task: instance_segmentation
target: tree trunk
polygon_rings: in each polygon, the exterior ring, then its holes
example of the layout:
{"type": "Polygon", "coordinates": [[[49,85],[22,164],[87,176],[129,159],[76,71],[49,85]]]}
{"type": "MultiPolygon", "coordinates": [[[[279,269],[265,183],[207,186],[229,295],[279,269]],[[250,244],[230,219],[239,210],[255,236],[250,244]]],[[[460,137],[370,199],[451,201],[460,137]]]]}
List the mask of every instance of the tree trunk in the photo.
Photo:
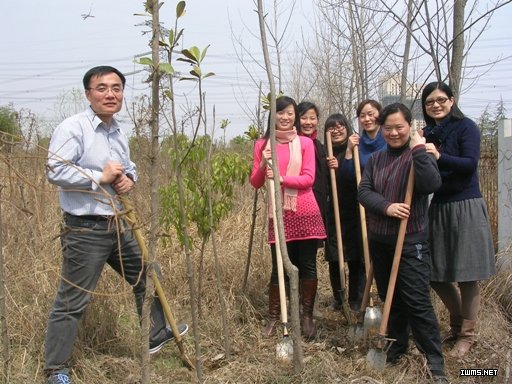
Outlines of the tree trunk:
{"type": "Polygon", "coordinates": [[[242,285],[242,293],[245,294],[247,289],[248,277],[250,268],[252,251],[253,247],[254,240],[254,236],[257,214],[258,196],[259,190],[255,189],[253,200],[253,205],[251,219],[250,233],[248,247],[246,264],[245,265],[243,278],[242,285]]]}
{"type": "Polygon", "coordinates": [[[407,24],[405,44],[403,57],[401,78],[400,89],[400,101],[403,105],[406,102],[407,98],[408,68],[412,35],[411,37],[412,32],[413,8],[414,0],[409,0],[407,10],[407,24]]]}
{"type": "MultiPolygon", "coordinates": [[[[183,236],[183,241],[186,259],[187,269],[187,275],[189,283],[191,308],[193,331],[195,350],[195,365],[197,378],[200,384],[203,382],[202,370],[201,353],[200,334],[198,316],[197,299],[195,287],[195,277],[192,259],[192,248],[187,228],[188,224],[185,208],[185,199],[182,173],[180,160],[177,156],[175,167],[176,167],[176,175],[178,186],[178,190],[180,205],[180,223],[183,236]]],[[[175,151],[179,151],[177,138],[175,134],[174,146],[175,151]]],[[[175,118],[175,114],[173,110],[173,119],[175,118]]]]}
{"type": "MultiPolygon", "coordinates": [[[[227,310],[224,295],[222,288],[222,277],[221,268],[218,255],[215,233],[214,216],[212,198],[212,158],[214,147],[213,139],[211,142],[210,140],[207,156],[207,165],[206,169],[207,179],[208,202],[210,235],[212,244],[212,249],[214,260],[215,282],[218,295],[221,312],[222,326],[222,338],[226,360],[230,360],[231,350],[230,335],[227,310]]],[[[215,127],[215,106],[213,112],[213,127],[215,127]]],[[[205,136],[207,135],[206,120],[205,121],[205,136]]],[[[212,137],[214,137],[214,131],[212,131],[212,137]]]]}
{"type": "MultiPolygon", "coordinates": [[[[7,310],[5,300],[5,283],[4,266],[3,243],[3,227],[1,203],[1,197],[0,199],[0,328],[2,344],[2,352],[3,368],[2,375],[3,383],[9,383],[9,366],[10,358],[9,341],[7,323],[7,310]]],[[[3,187],[4,186],[0,185],[0,198],[3,187]]]]}
{"type": "MultiPolygon", "coordinates": [[[[291,307],[293,350],[293,365],[295,373],[300,373],[303,366],[303,355],[300,325],[299,302],[299,295],[298,290],[299,285],[298,270],[291,262],[288,256],[284,232],[283,215],[281,209],[278,209],[274,218],[277,221],[278,231],[275,235],[279,237],[280,247],[284,266],[289,277],[290,285],[290,299],[291,307]]],[[[265,30],[264,15],[262,0],[258,0],[258,12],[260,32],[263,52],[270,88],[270,142],[272,154],[274,176],[279,174],[277,165],[276,156],[275,121],[275,114],[276,96],[274,79],[269,54],[265,30]]],[[[282,207],[281,188],[278,177],[274,177],[275,185],[275,193],[273,197],[278,207],[282,207]]]]}
{"type": "Polygon", "coordinates": [[[452,60],[450,65],[449,84],[453,92],[456,99],[458,99],[460,93],[462,69],[462,65],[464,54],[464,45],[465,41],[464,36],[464,29],[465,7],[468,0],[455,0],[454,3],[453,28],[453,37],[452,60]]]}
{"type": "Polygon", "coordinates": [[[202,308],[202,300],[201,300],[203,292],[203,283],[205,279],[203,278],[204,272],[204,257],[205,247],[207,242],[207,238],[203,238],[201,241],[201,245],[199,259],[199,264],[197,276],[198,276],[198,284],[197,291],[198,295],[197,298],[198,318],[199,320],[203,319],[202,308]]]}
{"type": "Polygon", "coordinates": [[[155,273],[153,265],[156,258],[159,209],[158,184],[159,140],[159,128],[160,96],[159,54],[160,29],[159,14],[160,5],[158,0],[153,0],[151,4],[152,24],[152,37],[151,42],[153,69],[152,72],[152,90],[150,127],[151,133],[151,142],[149,158],[150,162],[150,172],[149,176],[150,190],[150,229],[148,241],[148,255],[146,279],[146,293],[143,307],[142,316],[142,384],[148,384],[151,382],[150,375],[151,375],[149,355],[149,349],[150,309],[154,295],[154,284],[150,274],[155,273]]]}

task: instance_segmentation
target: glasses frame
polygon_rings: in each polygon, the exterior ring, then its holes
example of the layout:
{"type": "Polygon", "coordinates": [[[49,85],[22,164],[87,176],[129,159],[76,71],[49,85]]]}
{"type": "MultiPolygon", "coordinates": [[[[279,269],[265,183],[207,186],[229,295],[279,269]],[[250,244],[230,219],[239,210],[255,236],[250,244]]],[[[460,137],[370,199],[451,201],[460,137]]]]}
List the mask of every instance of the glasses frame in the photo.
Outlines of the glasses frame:
{"type": "Polygon", "coordinates": [[[342,125],[337,125],[327,128],[328,133],[329,132],[338,131],[342,132],[347,129],[346,126],[342,125]]]}
{"type": "Polygon", "coordinates": [[[96,92],[101,95],[105,95],[110,91],[111,93],[115,95],[119,95],[123,93],[124,92],[124,88],[122,86],[118,85],[108,86],[104,85],[100,85],[94,88],[87,88],[87,90],[92,90],[96,92]]]}
{"type": "Polygon", "coordinates": [[[435,105],[433,104],[443,105],[452,98],[446,97],[441,96],[434,99],[428,100],[425,101],[425,105],[428,107],[431,107],[435,105]]]}

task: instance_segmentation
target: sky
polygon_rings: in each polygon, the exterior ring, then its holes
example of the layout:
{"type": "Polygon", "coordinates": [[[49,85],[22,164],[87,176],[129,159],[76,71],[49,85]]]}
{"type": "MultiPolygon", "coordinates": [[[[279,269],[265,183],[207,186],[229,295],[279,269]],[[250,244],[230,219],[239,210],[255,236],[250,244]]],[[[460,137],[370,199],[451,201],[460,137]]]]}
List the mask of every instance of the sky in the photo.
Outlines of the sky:
{"type": "MultiPolygon", "coordinates": [[[[105,64],[115,66],[127,75],[126,100],[129,104],[137,95],[148,91],[148,85],[142,81],[147,77],[141,65],[134,63],[134,58],[149,51],[149,28],[137,25],[148,19],[133,14],[143,13],[143,0],[16,0],[2,3],[0,16],[0,107],[12,103],[16,109],[27,108],[57,126],[55,108],[63,94],[74,88],[82,90],[81,81],[84,73],[93,66],[105,64]],[[91,17],[83,18],[88,13],[91,17]]],[[[214,105],[217,127],[224,118],[231,121],[226,134],[227,138],[242,134],[251,122],[250,117],[258,100],[256,83],[260,80],[266,81],[266,75],[251,63],[251,75],[247,73],[236,54],[240,50],[239,41],[262,63],[261,43],[255,37],[260,33],[253,0],[189,0],[186,6],[187,13],[180,21],[180,27],[184,29],[183,49],[195,45],[201,48],[210,45],[203,67],[203,71],[214,72],[215,76],[204,80],[203,89],[207,98],[209,121],[213,122],[212,111],[214,105]]],[[[512,113],[512,49],[509,24],[512,19],[512,5],[506,5],[495,15],[488,29],[473,50],[472,63],[480,65],[500,56],[506,58],[484,74],[470,92],[461,96],[459,103],[466,114],[474,118],[478,117],[487,104],[493,108],[502,98],[507,107],[509,118],[512,113]]],[[[295,35],[308,34],[314,22],[311,0],[298,0],[294,16],[294,23],[301,31],[295,35]]],[[[180,85],[179,107],[197,103],[197,88],[190,83],[180,85]]],[[[173,26],[176,1],[166,1],[161,9],[161,20],[168,29],[173,26]]],[[[175,69],[185,72],[190,68],[184,65],[175,69]]],[[[289,49],[298,49],[291,41],[289,49]]],[[[244,61],[251,62],[246,53],[244,61]]]]}

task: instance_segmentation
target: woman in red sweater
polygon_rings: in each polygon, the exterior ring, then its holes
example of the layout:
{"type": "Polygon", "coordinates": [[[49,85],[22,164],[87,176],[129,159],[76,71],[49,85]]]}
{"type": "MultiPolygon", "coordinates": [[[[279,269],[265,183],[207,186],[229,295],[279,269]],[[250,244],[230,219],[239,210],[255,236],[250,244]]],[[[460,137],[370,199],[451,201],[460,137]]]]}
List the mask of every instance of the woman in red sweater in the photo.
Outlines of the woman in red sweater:
{"type": "MultiPolygon", "coordinates": [[[[321,214],[312,189],[315,177],[315,149],[312,140],[296,133],[299,126],[299,116],[296,102],[291,97],[283,96],[276,99],[276,115],[275,122],[276,146],[279,175],[283,196],[283,211],[285,235],[288,254],[292,263],[297,267],[299,271],[302,311],[302,328],[304,335],[308,338],[313,338],[316,332],[313,320],[313,309],[317,288],[317,279],[316,256],[318,240],[326,237],[321,214]]],[[[280,314],[280,304],[275,245],[275,236],[273,228],[273,218],[269,216],[269,225],[268,240],[271,246],[272,260],[272,270],[269,291],[269,320],[263,331],[264,336],[269,336],[273,333],[280,314]]],[[[272,170],[267,164],[267,160],[271,159],[270,140],[269,142],[270,129],[268,128],[263,138],[258,140],[255,144],[252,170],[250,178],[251,184],[256,188],[263,187],[267,178],[273,178],[272,170]]]]}

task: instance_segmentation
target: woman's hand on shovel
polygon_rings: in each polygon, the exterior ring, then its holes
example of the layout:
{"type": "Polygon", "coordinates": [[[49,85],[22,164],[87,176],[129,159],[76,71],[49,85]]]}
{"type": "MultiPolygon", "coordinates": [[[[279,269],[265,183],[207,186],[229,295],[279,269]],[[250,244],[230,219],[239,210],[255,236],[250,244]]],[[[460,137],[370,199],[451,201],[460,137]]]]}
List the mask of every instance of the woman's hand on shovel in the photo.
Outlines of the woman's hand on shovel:
{"type": "Polygon", "coordinates": [[[336,157],[334,156],[328,156],[327,159],[327,164],[329,169],[335,169],[335,171],[338,167],[338,162],[336,157]]]}
{"type": "Polygon", "coordinates": [[[407,204],[403,203],[391,203],[386,210],[386,215],[390,216],[391,217],[401,219],[405,219],[409,217],[410,212],[410,208],[407,204]]]}

